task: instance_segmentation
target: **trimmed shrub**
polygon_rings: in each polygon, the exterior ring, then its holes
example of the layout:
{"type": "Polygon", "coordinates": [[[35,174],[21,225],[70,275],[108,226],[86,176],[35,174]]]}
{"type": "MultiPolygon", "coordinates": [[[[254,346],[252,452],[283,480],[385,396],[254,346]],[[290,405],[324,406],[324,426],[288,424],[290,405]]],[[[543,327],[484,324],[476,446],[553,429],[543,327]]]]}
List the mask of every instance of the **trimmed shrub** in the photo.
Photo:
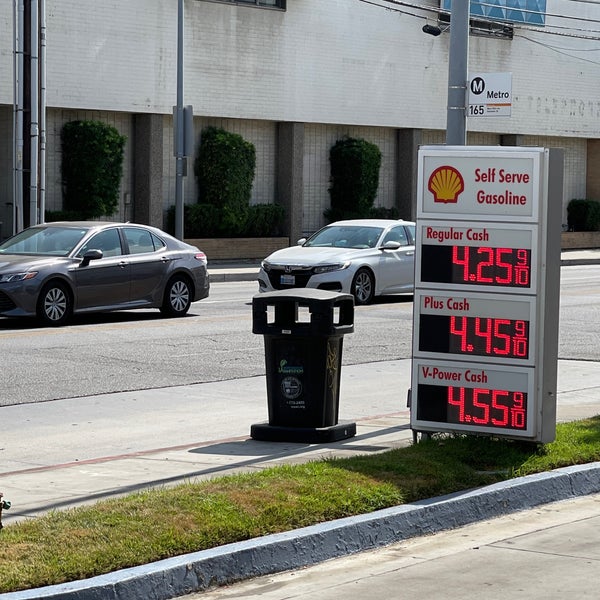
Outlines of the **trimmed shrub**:
{"type": "Polygon", "coordinates": [[[329,190],[331,202],[331,207],[324,212],[325,217],[331,221],[342,219],[365,218],[370,216],[377,193],[381,160],[381,152],[377,146],[363,139],[347,138],[338,141],[333,145],[330,151],[331,179],[332,183],[329,190]]]}
{"type": "Polygon", "coordinates": [[[370,212],[369,216],[370,218],[385,219],[393,219],[395,220],[400,219],[400,211],[395,207],[390,208],[380,207],[373,207],[370,212]]]}
{"type": "Polygon", "coordinates": [[[277,236],[281,234],[285,212],[283,207],[278,204],[258,204],[249,206],[248,216],[245,231],[246,237],[258,237],[277,236]]]}
{"type": "Polygon", "coordinates": [[[85,216],[81,213],[76,211],[70,211],[61,210],[57,211],[45,211],[45,222],[70,221],[74,221],[85,220],[85,216]]]}
{"type": "Polygon", "coordinates": [[[123,158],[126,139],[114,127],[98,121],[73,121],[65,124],[61,132],[62,150],[62,176],[65,213],[79,214],[77,218],[90,219],[114,215],[119,205],[119,188],[123,171],[123,158]]]}
{"type": "MultiPolygon", "coordinates": [[[[279,204],[260,204],[249,206],[244,224],[240,232],[234,234],[224,228],[222,220],[222,212],[218,207],[204,203],[203,204],[184,205],[184,237],[189,239],[195,238],[246,237],[264,237],[281,235],[284,217],[284,209],[279,204]]],[[[173,206],[167,211],[167,231],[173,232],[175,220],[175,207],[173,206]]]]}
{"type": "Polygon", "coordinates": [[[255,170],[255,147],[241,136],[216,127],[208,127],[203,131],[197,156],[194,163],[194,171],[197,178],[200,204],[210,204],[219,210],[219,224],[215,232],[217,235],[234,237],[242,235],[246,224],[255,170]]]}
{"type": "Polygon", "coordinates": [[[600,230],[600,202],[588,199],[572,199],[567,206],[568,230],[572,231],[596,231],[600,230]]]}

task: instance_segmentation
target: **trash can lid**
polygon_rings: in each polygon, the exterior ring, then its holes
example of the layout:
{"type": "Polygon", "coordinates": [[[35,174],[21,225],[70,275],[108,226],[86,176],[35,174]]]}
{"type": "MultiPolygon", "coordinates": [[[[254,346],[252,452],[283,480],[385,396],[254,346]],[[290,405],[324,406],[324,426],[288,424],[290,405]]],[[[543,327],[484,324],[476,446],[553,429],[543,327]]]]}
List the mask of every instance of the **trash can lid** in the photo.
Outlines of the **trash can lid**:
{"type": "Polygon", "coordinates": [[[273,298],[294,300],[292,299],[322,300],[327,301],[345,299],[350,299],[354,300],[354,297],[350,294],[343,293],[313,288],[291,288],[288,290],[280,290],[269,292],[260,293],[254,296],[255,299],[262,298],[267,300],[273,298]]]}

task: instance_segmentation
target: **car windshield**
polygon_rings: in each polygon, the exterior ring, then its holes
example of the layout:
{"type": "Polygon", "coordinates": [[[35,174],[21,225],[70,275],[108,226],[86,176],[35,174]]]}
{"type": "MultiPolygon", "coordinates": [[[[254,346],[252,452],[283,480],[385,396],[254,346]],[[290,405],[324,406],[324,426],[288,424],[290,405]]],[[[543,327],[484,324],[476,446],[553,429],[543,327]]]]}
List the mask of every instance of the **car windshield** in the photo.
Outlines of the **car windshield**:
{"type": "Polygon", "coordinates": [[[374,248],[384,228],[369,226],[361,226],[331,225],[320,230],[307,240],[304,245],[306,247],[334,247],[359,249],[374,248]]]}
{"type": "Polygon", "coordinates": [[[87,229],[79,227],[35,227],[23,231],[10,238],[0,245],[0,254],[50,255],[53,256],[67,256],[78,244],[87,232],[87,229]]]}

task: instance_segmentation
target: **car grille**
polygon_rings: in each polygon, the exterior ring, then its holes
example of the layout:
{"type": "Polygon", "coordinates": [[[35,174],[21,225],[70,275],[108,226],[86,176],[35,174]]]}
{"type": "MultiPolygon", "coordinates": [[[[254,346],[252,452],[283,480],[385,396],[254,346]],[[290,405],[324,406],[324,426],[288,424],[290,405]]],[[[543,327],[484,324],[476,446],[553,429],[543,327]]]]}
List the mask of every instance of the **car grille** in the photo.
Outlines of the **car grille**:
{"type": "Polygon", "coordinates": [[[0,312],[7,312],[16,308],[15,304],[4,292],[0,292],[0,312]]]}
{"type": "Polygon", "coordinates": [[[305,288],[312,274],[312,269],[308,267],[305,268],[299,267],[286,270],[284,268],[272,267],[271,268],[268,273],[269,280],[272,287],[277,290],[288,289],[292,287],[301,288],[305,288]],[[293,275],[295,278],[295,283],[293,286],[281,284],[281,275],[293,275]]]}

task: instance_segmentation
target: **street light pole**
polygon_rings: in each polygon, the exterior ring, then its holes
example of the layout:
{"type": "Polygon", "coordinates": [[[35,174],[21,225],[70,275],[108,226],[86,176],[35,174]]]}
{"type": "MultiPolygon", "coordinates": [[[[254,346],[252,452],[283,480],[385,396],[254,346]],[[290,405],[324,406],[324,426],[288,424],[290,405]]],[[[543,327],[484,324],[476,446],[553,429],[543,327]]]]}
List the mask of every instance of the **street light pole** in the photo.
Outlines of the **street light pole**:
{"type": "Polygon", "coordinates": [[[468,78],[468,49],[469,27],[469,0],[451,0],[450,39],[449,56],[446,145],[466,145],[467,92],[468,78]]]}
{"type": "Polygon", "coordinates": [[[183,74],[184,16],[183,0],[178,0],[177,29],[177,92],[176,107],[174,113],[176,130],[175,135],[176,178],[175,195],[175,237],[180,240],[184,240],[184,200],[183,196],[184,170],[184,139],[183,74]]]}

